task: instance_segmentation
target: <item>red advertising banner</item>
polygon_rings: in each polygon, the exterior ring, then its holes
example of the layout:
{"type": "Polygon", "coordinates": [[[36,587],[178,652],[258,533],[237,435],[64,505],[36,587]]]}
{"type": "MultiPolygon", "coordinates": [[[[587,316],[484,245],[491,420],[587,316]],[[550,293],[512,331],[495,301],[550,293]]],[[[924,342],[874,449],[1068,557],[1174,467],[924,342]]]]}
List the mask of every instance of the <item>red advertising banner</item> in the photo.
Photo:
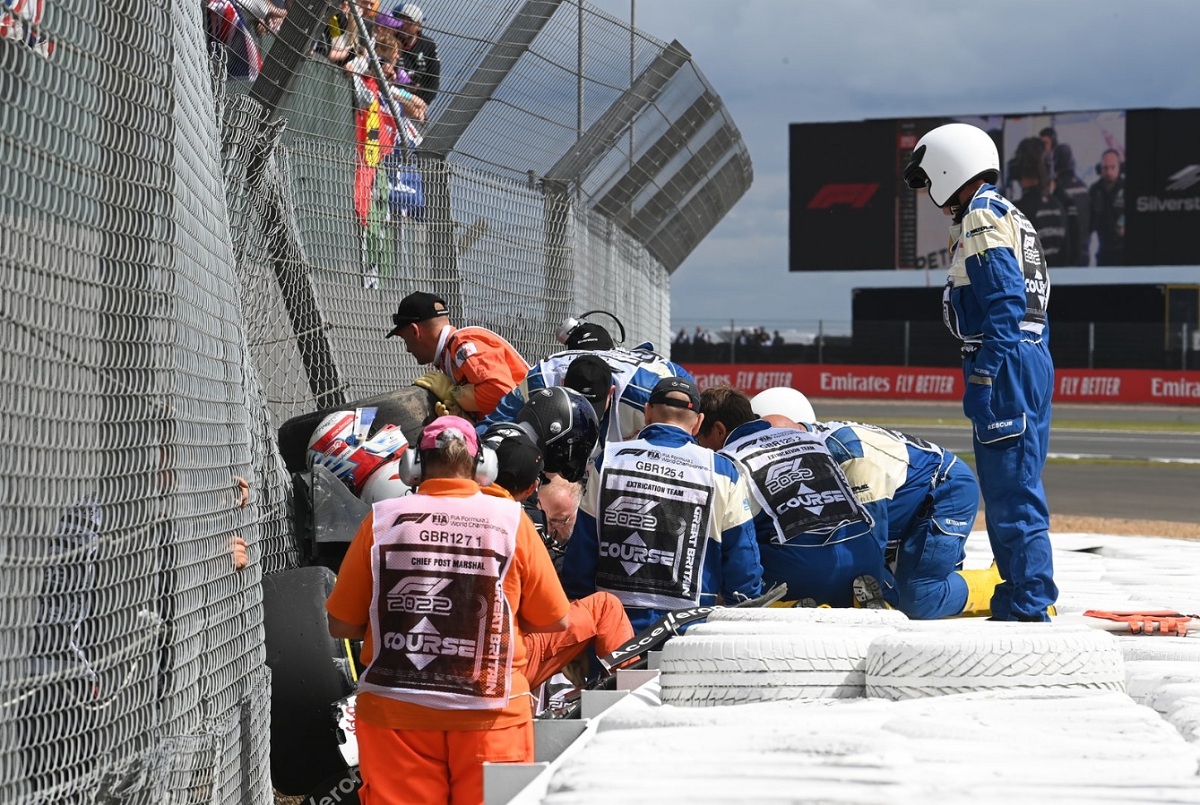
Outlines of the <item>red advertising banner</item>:
{"type": "MultiPolygon", "coordinates": [[[[963,379],[960,370],[951,368],[806,364],[685,364],[701,390],[713,385],[728,384],[751,395],[768,388],[780,386],[795,388],[812,397],[825,397],[930,400],[961,400],[963,379]]],[[[1132,369],[1109,370],[1060,369],[1056,371],[1054,402],[1104,403],[1154,403],[1172,405],[1200,405],[1200,372],[1132,369]]]]}

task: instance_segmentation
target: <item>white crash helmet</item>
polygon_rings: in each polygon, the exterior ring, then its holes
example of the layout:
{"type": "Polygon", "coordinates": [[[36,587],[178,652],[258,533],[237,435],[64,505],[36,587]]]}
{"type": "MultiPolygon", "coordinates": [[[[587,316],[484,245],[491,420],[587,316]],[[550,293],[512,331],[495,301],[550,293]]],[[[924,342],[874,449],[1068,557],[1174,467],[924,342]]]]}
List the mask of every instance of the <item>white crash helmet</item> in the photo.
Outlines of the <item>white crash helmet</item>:
{"type": "Polygon", "coordinates": [[[378,466],[367,478],[359,495],[360,499],[370,505],[389,499],[403,496],[411,492],[411,487],[402,480],[400,474],[401,458],[398,456],[378,466]]]}
{"type": "Polygon", "coordinates": [[[974,179],[981,178],[994,183],[999,179],[999,156],[994,141],[986,132],[975,126],[962,123],[949,123],[933,129],[918,141],[910,161],[904,168],[903,179],[908,186],[915,189],[928,188],[931,200],[940,208],[952,203],[959,190],[974,179]]]}
{"type": "Polygon", "coordinates": [[[330,414],[318,425],[310,438],[307,455],[309,469],[319,463],[341,480],[356,495],[360,493],[366,480],[377,467],[398,455],[407,447],[407,439],[399,427],[391,424],[385,425],[370,438],[362,439],[354,432],[360,423],[356,411],[339,411],[330,414]]]}
{"type": "Polygon", "coordinates": [[[751,407],[755,414],[761,417],[772,414],[777,414],[785,416],[797,423],[805,424],[817,421],[813,407],[805,395],[796,389],[789,387],[774,387],[760,392],[751,399],[751,407]]]}

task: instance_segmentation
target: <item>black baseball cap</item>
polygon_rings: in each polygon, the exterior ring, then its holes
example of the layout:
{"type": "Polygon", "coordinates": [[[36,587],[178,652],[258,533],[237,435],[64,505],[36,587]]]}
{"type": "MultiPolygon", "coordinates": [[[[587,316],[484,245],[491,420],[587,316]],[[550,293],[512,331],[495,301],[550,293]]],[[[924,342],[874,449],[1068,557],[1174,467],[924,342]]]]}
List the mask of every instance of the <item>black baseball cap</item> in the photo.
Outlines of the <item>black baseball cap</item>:
{"type": "Polygon", "coordinates": [[[530,437],[519,429],[507,435],[494,447],[497,457],[498,472],[496,478],[496,483],[513,494],[524,491],[530,487],[543,471],[544,463],[542,452],[530,437]]]}
{"type": "Polygon", "coordinates": [[[565,343],[568,349],[577,350],[609,350],[614,348],[614,343],[612,337],[605,328],[597,324],[585,322],[575,327],[568,336],[565,343]]]}
{"type": "Polygon", "coordinates": [[[444,299],[437,295],[425,292],[414,292],[403,298],[400,303],[396,312],[392,317],[394,328],[384,337],[389,338],[396,335],[407,325],[442,316],[448,316],[449,310],[444,299]]]}
{"type": "Polygon", "coordinates": [[[698,411],[701,403],[699,391],[695,383],[685,377],[668,377],[661,380],[656,384],[651,392],[648,402],[655,405],[664,405],[698,411]],[[688,397],[686,401],[669,395],[684,395],[688,397]]]}
{"type": "Polygon", "coordinates": [[[603,409],[613,382],[613,373],[608,364],[597,355],[582,355],[572,361],[564,377],[562,385],[579,392],[589,401],[596,412],[598,418],[603,415],[603,409]]]}

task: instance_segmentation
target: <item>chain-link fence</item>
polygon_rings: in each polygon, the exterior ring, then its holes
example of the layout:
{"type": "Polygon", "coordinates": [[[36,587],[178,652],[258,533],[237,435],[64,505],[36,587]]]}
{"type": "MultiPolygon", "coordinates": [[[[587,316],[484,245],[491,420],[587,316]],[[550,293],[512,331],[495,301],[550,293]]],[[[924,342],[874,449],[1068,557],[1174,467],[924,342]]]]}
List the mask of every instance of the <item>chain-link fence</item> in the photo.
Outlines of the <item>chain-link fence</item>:
{"type": "MultiPolygon", "coordinates": [[[[268,758],[270,671],[265,667],[261,578],[300,561],[291,523],[291,484],[274,439],[288,418],[407,385],[420,371],[396,342],[381,340],[400,296],[420,288],[445,294],[460,324],[484,324],[506,335],[531,361],[554,349],[553,331],[564,316],[599,307],[619,314],[634,340],[669,341],[669,274],[750,184],[749,158],[728,113],[681,46],[655,41],[592,9],[558,2],[425,5],[426,30],[441,46],[441,89],[407,146],[370,58],[359,60],[357,76],[328,57],[353,24],[350,4],[292,0],[287,4],[135,0],[115,5],[82,0],[6,0],[0,7],[0,356],[4,406],[0,413],[0,586],[0,802],[264,803],[271,799],[268,758]],[[234,570],[234,535],[249,543],[250,566],[234,570]],[[236,478],[251,482],[250,506],[239,509],[236,478]]],[[[382,36],[368,16],[352,49],[382,36]]]]}

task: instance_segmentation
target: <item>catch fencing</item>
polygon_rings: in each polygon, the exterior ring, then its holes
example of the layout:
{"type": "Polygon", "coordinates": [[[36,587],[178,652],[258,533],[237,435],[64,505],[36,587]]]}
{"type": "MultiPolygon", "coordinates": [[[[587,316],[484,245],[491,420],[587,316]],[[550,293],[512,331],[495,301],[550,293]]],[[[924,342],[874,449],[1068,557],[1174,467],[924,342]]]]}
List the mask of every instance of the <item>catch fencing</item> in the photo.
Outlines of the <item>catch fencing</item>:
{"type": "Polygon", "coordinates": [[[0,9],[0,366],[4,400],[0,420],[0,802],[267,803],[272,797],[268,763],[270,672],[265,666],[261,577],[295,566],[302,558],[291,527],[292,487],[274,439],[288,418],[407,385],[420,371],[398,342],[382,340],[399,297],[418,288],[446,294],[458,324],[482,324],[503,333],[531,360],[554,350],[553,331],[564,316],[598,308],[619,314],[634,341],[669,342],[669,274],[749,186],[750,160],[729,114],[681,45],[658,42],[589,7],[555,2],[493,4],[423,3],[428,30],[441,47],[444,79],[421,144],[400,167],[423,184],[421,204],[393,205],[393,170],[378,170],[364,221],[354,203],[364,157],[348,74],[313,50],[333,10],[321,0],[291,0],[283,27],[258,39],[253,19],[240,26],[222,2],[5,0],[0,9]],[[249,543],[250,565],[238,572],[231,559],[234,534],[249,543]],[[251,482],[250,504],[238,507],[237,477],[251,482]]]}

